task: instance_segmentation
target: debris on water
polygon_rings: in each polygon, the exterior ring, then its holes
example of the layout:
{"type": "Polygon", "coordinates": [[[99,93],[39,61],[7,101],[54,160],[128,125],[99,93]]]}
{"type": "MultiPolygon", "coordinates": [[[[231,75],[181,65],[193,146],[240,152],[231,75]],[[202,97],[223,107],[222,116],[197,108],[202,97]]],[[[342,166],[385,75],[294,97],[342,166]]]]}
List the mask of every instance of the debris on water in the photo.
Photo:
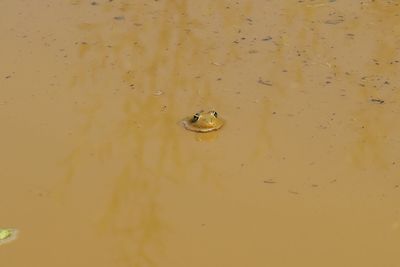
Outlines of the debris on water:
{"type": "Polygon", "coordinates": [[[308,5],[306,6],[308,7],[317,8],[321,7],[325,7],[329,6],[329,3],[332,3],[336,1],[337,0],[328,0],[328,3],[319,3],[308,5]]]}
{"type": "Polygon", "coordinates": [[[4,243],[12,241],[16,239],[18,231],[16,229],[8,228],[0,228],[0,245],[4,244],[4,243]]]}
{"type": "Polygon", "coordinates": [[[329,19],[327,20],[323,23],[328,24],[334,25],[344,22],[344,18],[342,17],[337,17],[339,18],[329,19]]]}
{"type": "Polygon", "coordinates": [[[165,93],[159,90],[156,91],[152,94],[155,96],[160,96],[164,94],[165,93]]]}
{"type": "Polygon", "coordinates": [[[369,100],[374,103],[383,104],[385,101],[381,99],[374,98],[369,100]]]}
{"type": "Polygon", "coordinates": [[[264,38],[263,37],[262,41],[268,41],[272,40],[272,37],[270,36],[268,36],[264,38]]]}
{"type": "Polygon", "coordinates": [[[269,180],[265,180],[262,182],[269,184],[274,184],[277,182],[272,179],[267,179],[269,180]]]}
{"type": "Polygon", "coordinates": [[[272,85],[271,81],[268,80],[264,80],[260,78],[258,79],[258,83],[260,83],[260,84],[268,86],[272,86],[272,85]]]}
{"type": "Polygon", "coordinates": [[[123,16],[116,16],[115,15],[114,20],[123,20],[126,18],[123,16]]]}
{"type": "Polygon", "coordinates": [[[333,12],[329,14],[329,18],[323,22],[326,24],[330,24],[334,25],[344,22],[344,16],[339,14],[335,12],[333,12]]]}
{"type": "Polygon", "coordinates": [[[90,5],[94,6],[98,5],[98,3],[94,1],[90,3],[92,4],[90,5]]]}

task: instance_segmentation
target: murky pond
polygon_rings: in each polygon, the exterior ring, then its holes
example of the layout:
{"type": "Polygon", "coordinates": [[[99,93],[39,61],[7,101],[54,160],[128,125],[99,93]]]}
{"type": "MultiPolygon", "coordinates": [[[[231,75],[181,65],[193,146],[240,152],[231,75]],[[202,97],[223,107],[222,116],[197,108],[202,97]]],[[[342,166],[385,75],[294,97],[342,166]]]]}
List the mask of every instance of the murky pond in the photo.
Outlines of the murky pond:
{"type": "Polygon", "coordinates": [[[397,122],[400,114],[400,5],[398,1],[290,0],[219,1],[171,0],[137,1],[131,0],[61,1],[39,0],[2,0],[0,4],[0,180],[0,228],[18,229],[18,239],[0,245],[1,266],[13,267],[30,266],[165,267],[322,266],[400,267],[400,127],[397,122]],[[225,120],[224,128],[207,133],[188,132],[178,121],[201,110],[216,110],[225,120]]]}

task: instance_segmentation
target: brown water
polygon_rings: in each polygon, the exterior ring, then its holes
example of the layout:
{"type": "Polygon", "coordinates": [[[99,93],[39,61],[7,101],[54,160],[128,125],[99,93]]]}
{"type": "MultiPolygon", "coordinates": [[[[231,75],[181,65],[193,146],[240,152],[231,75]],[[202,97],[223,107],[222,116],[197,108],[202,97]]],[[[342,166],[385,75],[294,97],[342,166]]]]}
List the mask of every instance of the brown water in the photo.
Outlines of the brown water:
{"type": "Polygon", "coordinates": [[[2,0],[0,4],[0,164],[1,192],[0,227],[14,227],[20,230],[18,240],[0,246],[0,265],[10,267],[116,266],[155,267],[331,266],[400,267],[400,128],[398,121],[400,110],[400,6],[398,1],[311,1],[256,0],[252,1],[172,0],[138,1],[119,0],[97,1],[2,0]],[[184,130],[177,121],[199,110],[215,108],[228,123],[218,132],[199,134],[184,130]]]}

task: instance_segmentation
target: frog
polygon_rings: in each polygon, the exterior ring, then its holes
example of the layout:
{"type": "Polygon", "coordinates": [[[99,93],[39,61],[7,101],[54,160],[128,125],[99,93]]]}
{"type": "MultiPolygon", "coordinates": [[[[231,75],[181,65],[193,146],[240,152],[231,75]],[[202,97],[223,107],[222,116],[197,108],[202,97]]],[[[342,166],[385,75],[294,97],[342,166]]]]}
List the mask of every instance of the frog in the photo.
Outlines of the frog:
{"type": "Polygon", "coordinates": [[[196,132],[203,133],[214,131],[218,130],[219,129],[224,125],[225,121],[219,117],[217,112],[213,110],[207,111],[203,111],[203,110],[196,113],[192,116],[190,116],[182,120],[182,123],[185,129],[196,132]]]}
{"type": "Polygon", "coordinates": [[[18,230],[9,228],[0,228],[0,245],[11,241],[15,240],[18,232],[18,230]]]}

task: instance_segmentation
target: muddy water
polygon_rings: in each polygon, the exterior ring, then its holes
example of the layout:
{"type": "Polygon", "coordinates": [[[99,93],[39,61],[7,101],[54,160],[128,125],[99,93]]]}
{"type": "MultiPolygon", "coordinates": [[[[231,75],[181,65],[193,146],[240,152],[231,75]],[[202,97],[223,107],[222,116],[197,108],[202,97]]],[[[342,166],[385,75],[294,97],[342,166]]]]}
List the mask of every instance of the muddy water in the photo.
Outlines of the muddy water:
{"type": "Polygon", "coordinates": [[[1,266],[15,267],[26,266],[105,266],[237,267],[246,266],[400,266],[399,248],[400,244],[400,128],[397,122],[400,111],[400,84],[398,77],[400,66],[400,7],[397,1],[210,1],[159,0],[155,1],[91,1],[3,0],[0,4],[0,152],[1,202],[0,226],[20,229],[18,240],[0,246],[1,266]],[[199,110],[215,108],[227,122],[222,130],[206,134],[188,132],[178,124],[179,120],[199,110]]]}

